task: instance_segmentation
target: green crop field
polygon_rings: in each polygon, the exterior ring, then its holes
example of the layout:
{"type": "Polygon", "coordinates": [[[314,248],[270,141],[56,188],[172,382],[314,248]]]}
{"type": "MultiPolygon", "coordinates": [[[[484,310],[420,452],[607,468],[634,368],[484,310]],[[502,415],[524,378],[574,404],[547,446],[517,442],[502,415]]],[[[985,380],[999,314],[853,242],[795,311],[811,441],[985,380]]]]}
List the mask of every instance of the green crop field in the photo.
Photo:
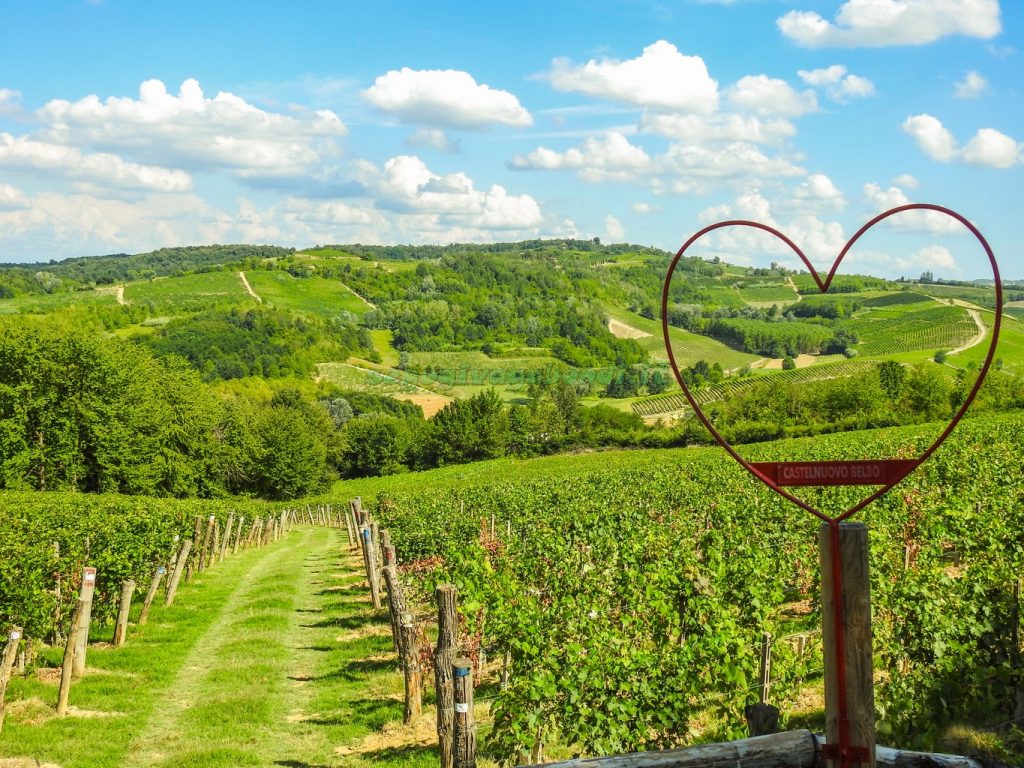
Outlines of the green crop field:
{"type": "Polygon", "coordinates": [[[71,293],[45,294],[31,294],[10,298],[0,299],[0,315],[21,313],[46,314],[63,310],[70,307],[81,307],[112,306],[116,305],[115,289],[111,288],[77,291],[71,293]]]}
{"type": "Polygon", "coordinates": [[[778,303],[781,309],[783,304],[793,303],[799,300],[799,296],[788,284],[768,285],[748,285],[736,288],[743,301],[756,306],[778,303]]]}
{"type": "MultiPolygon", "coordinates": [[[[331,496],[339,502],[358,494],[389,531],[400,557],[416,564],[408,577],[426,593],[441,580],[459,585],[459,603],[468,631],[492,655],[510,652],[512,685],[496,693],[494,729],[486,743],[500,757],[544,739],[551,754],[635,751],[688,742],[731,739],[746,735],[743,707],[755,698],[762,635],[773,637],[772,696],[790,727],[822,727],[822,676],[816,542],[818,521],[770,493],[716,448],[612,453],[524,462],[500,461],[421,474],[341,483],[331,496]],[[619,720],[614,713],[624,704],[630,713],[619,720]],[[542,721],[539,732],[526,724],[542,721]]],[[[887,741],[933,750],[943,729],[954,722],[971,732],[1001,722],[1003,705],[1014,700],[1012,607],[1016,575],[1024,563],[1019,509],[1011,501],[1019,491],[1020,475],[977,472],[981,456],[1005,466],[1018,461],[1023,426],[1020,416],[967,419],[926,466],[860,515],[870,528],[875,668],[886,670],[875,685],[878,721],[887,741]],[[970,657],[976,671],[967,678],[960,672],[970,657]],[[938,673],[949,668],[956,684],[938,673]]],[[[914,454],[933,440],[943,425],[928,425],[744,447],[752,460],[847,459],[914,454]]],[[[863,492],[851,487],[812,494],[813,501],[827,512],[843,508],[863,492]]]]}
{"type": "Polygon", "coordinates": [[[843,327],[856,332],[861,339],[857,347],[858,354],[866,356],[882,356],[892,353],[916,350],[949,350],[967,342],[977,334],[977,327],[964,308],[923,304],[892,305],[878,310],[861,311],[852,319],[844,323],[843,327]]]}
{"type": "MultiPolygon", "coordinates": [[[[1002,361],[1003,370],[1018,375],[1024,375],[1024,324],[1020,321],[1004,316],[1001,326],[999,339],[994,359],[1002,361]]],[[[994,319],[994,312],[980,311],[980,315],[988,330],[982,342],[962,352],[948,356],[947,361],[955,366],[962,366],[972,363],[980,365],[987,354],[991,338],[991,330],[994,319]]]]}
{"type": "Polygon", "coordinates": [[[418,387],[399,378],[355,365],[346,363],[329,362],[318,365],[317,377],[344,389],[385,394],[403,393],[410,394],[421,391],[418,387]]]}
{"type": "Polygon", "coordinates": [[[126,302],[146,304],[157,314],[183,314],[232,305],[245,306],[254,306],[258,303],[246,291],[237,273],[232,271],[214,271],[126,284],[124,294],[126,302]]]}
{"type": "MultiPolygon", "coordinates": [[[[726,398],[731,394],[740,392],[753,386],[770,382],[787,383],[809,382],[849,376],[861,373],[875,366],[875,362],[864,360],[844,360],[789,370],[766,372],[762,375],[737,378],[729,378],[718,384],[707,385],[693,392],[698,404],[702,405],[726,398]]],[[[690,406],[684,394],[679,390],[636,400],[632,406],[633,412],[640,416],[649,417],[689,410],[690,406]]]]}
{"type": "MultiPolygon", "coordinates": [[[[670,335],[673,345],[673,353],[679,365],[688,367],[700,360],[705,360],[710,364],[719,363],[725,371],[740,368],[758,359],[758,356],[737,351],[713,339],[676,328],[670,328],[670,335]]],[[[651,335],[637,340],[649,353],[652,362],[664,363],[668,360],[664,347],[661,323],[622,309],[609,310],[609,317],[651,335]]]]}
{"type": "Polygon", "coordinates": [[[326,317],[333,317],[345,312],[360,315],[371,309],[369,305],[345,286],[341,281],[312,277],[297,278],[284,271],[251,270],[245,273],[254,291],[266,304],[276,307],[326,317]]]}

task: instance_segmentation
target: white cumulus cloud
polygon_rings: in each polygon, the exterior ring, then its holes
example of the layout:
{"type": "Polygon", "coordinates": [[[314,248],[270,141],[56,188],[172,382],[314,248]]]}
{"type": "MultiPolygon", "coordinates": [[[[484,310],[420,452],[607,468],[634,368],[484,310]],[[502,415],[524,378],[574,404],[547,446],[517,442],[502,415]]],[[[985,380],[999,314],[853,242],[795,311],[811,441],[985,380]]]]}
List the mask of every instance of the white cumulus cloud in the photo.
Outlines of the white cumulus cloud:
{"type": "Polygon", "coordinates": [[[640,129],[663,137],[697,143],[742,141],[758,144],[775,145],[795,135],[796,131],[792,123],[783,119],[762,119],[754,115],[720,114],[708,116],[661,112],[645,110],[641,118],[640,129]]]}
{"type": "Polygon", "coordinates": [[[913,45],[927,44],[951,35],[990,39],[1001,32],[999,0],[847,0],[840,7],[833,22],[815,12],[794,10],[777,19],[777,25],[784,36],[804,47],[839,47],[913,45]]]}
{"type": "Polygon", "coordinates": [[[208,99],[195,79],[184,80],[177,95],[168,92],[163,81],[147,80],[139,88],[139,98],[87,96],[75,102],[59,99],[51,101],[35,113],[38,120],[47,126],[40,136],[51,143],[108,151],[142,162],[194,169],[228,169],[239,179],[268,179],[280,177],[305,177],[323,172],[325,163],[340,152],[335,140],[348,132],[341,120],[330,110],[305,111],[293,114],[265,111],[226,91],[208,99]]]}
{"type": "Polygon", "coordinates": [[[902,174],[893,178],[892,182],[895,186],[908,189],[916,189],[919,185],[917,178],[910,174],[902,174]]]}
{"type": "Polygon", "coordinates": [[[635,202],[630,205],[632,212],[642,215],[648,215],[661,212],[663,208],[646,202],[635,202]]]}
{"type": "Polygon", "coordinates": [[[1024,146],[1011,137],[991,128],[980,128],[964,147],[960,148],[951,132],[936,117],[926,114],[907,117],[902,126],[903,130],[913,138],[921,150],[932,159],[944,163],[958,160],[974,165],[1005,170],[1024,161],[1024,146]]]}
{"type": "Polygon", "coordinates": [[[123,189],[168,192],[182,192],[191,189],[192,180],[189,174],[180,170],[127,162],[117,155],[103,152],[85,153],[77,148],[1,133],[0,138],[0,168],[40,175],[45,175],[123,189]]]}
{"type": "Polygon", "coordinates": [[[389,159],[385,164],[378,185],[378,206],[402,213],[420,213],[437,217],[437,221],[451,226],[490,230],[527,229],[541,225],[542,215],[538,203],[529,195],[511,195],[501,185],[493,185],[486,191],[477,189],[472,179],[460,172],[442,176],[432,172],[422,160],[415,156],[403,155],[389,159]]]}
{"type": "Polygon", "coordinates": [[[564,58],[555,59],[546,77],[555,89],[564,92],[577,92],[600,98],[639,106],[693,113],[708,114],[716,112],[719,96],[717,83],[709,74],[703,58],[682,54],[676,46],[664,40],[659,40],[645,48],[639,57],[627,60],[593,59],[582,65],[576,65],[564,58]]]}
{"type": "Polygon", "coordinates": [[[794,195],[795,201],[805,208],[838,211],[844,210],[846,203],[844,196],[827,175],[819,173],[810,175],[795,188],[794,195]]]}
{"type": "Polygon", "coordinates": [[[416,147],[425,147],[449,153],[455,153],[459,151],[459,143],[451,138],[444,130],[438,128],[420,127],[405,140],[408,145],[416,147]]]}
{"type": "Polygon", "coordinates": [[[610,214],[605,216],[604,223],[605,228],[602,237],[606,242],[615,243],[623,242],[625,237],[625,230],[621,222],[616,218],[610,214]]]}
{"type": "Polygon", "coordinates": [[[728,90],[728,98],[734,107],[764,116],[796,117],[814,111],[818,108],[816,95],[810,90],[799,92],[783,80],[761,74],[743,77],[728,90]]]}
{"type": "Polygon", "coordinates": [[[534,120],[513,93],[478,83],[468,72],[457,70],[415,70],[405,67],[377,77],[373,86],[364,92],[364,97],[380,110],[394,114],[407,122],[431,124],[436,126],[480,129],[494,125],[529,126],[534,120]]]}
{"type": "Polygon", "coordinates": [[[28,199],[20,189],[8,184],[0,184],[0,211],[8,211],[21,210],[29,207],[29,203],[28,199]]]}
{"type": "MultiPolygon", "coordinates": [[[[959,221],[941,212],[928,210],[912,210],[895,214],[885,220],[885,224],[902,230],[940,234],[962,234],[968,231],[959,221]]],[[[874,213],[879,213],[908,204],[912,202],[901,188],[893,186],[883,189],[879,184],[869,183],[863,186],[864,195],[874,213]]]]}
{"type": "Polygon", "coordinates": [[[954,137],[937,118],[927,114],[922,114],[906,118],[901,128],[912,137],[923,152],[931,158],[943,162],[948,162],[953,159],[956,151],[956,143],[954,137]]]}
{"type": "Polygon", "coordinates": [[[867,78],[849,73],[845,66],[836,64],[828,67],[812,70],[799,70],[798,75],[804,82],[813,87],[824,88],[827,98],[841,104],[857,98],[865,98],[875,94],[874,83],[867,78]]]}
{"type": "Polygon", "coordinates": [[[977,98],[988,89],[988,83],[986,79],[977,72],[972,70],[966,73],[963,79],[956,83],[954,93],[955,97],[961,99],[970,99],[977,98]]]}
{"type": "Polygon", "coordinates": [[[641,147],[634,145],[621,133],[611,132],[605,135],[587,138],[579,148],[571,148],[564,152],[558,152],[542,146],[525,155],[515,155],[509,163],[510,168],[516,170],[576,170],[583,180],[595,183],[608,180],[630,180],[650,168],[651,158],[641,147]]]}

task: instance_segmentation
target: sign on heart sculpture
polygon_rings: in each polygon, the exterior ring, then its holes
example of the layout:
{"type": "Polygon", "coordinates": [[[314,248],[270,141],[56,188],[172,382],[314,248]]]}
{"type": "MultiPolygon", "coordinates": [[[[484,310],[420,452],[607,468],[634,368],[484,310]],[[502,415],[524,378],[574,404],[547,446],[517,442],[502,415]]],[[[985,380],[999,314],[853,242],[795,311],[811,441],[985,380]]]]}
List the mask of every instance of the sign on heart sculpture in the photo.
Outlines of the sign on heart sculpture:
{"type": "Polygon", "coordinates": [[[742,220],[724,221],[707,226],[689,238],[674,257],[665,278],[662,294],[662,328],[667,356],[675,376],[693,410],[717,441],[741,466],[780,495],[824,521],[833,525],[848,518],[891,489],[931,455],[946,439],[961,419],[977,394],[992,362],[998,340],[1001,322],[1002,288],[997,262],[990,246],[979,230],[967,219],[951,209],[932,204],[919,203],[900,206],[881,213],[862,226],[850,239],[837,256],[824,280],[798,246],[784,234],[773,227],[757,222],[742,220]],[[766,462],[750,462],[740,455],[719,432],[705,414],[684,381],[674,356],[669,334],[668,313],[669,292],[672,278],[679,260],[694,243],[710,232],[729,227],[751,227],[767,232],[780,240],[800,258],[822,293],[826,293],[842,261],[857,241],[876,224],[896,214],[916,210],[936,212],[959,221],[981,244],[990,262],[994,283],[996,312],[987,354],[974,385],[946,427],[925,451],[913,459],[881,459],[864,461],[766,462]],[[785,487],[802,485],[820,486],[835,485],[875,485],[877,489],[838,515],[827,515],[788,491],[785,487]]]}

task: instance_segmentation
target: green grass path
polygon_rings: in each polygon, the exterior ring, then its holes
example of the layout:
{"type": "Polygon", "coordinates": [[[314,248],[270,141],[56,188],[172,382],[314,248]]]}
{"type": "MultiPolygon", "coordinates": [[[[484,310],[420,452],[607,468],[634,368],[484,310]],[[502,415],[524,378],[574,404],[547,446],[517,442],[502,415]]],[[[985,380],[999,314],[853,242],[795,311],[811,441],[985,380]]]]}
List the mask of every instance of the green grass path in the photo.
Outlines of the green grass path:
{"type": "MultiPolygon", "coordinates": [[[[359,561],[347,553],[347,537],[334,530],[303,527],[270,546],[233,557],[183,587],[173,608],[156,607],[146,628],[131,627],[126,648],[90,647],[88,674],[72,688],[73,716],[60,720],[52,716],[57,682],[45,676],[14,681],[8,695],[12,704],[0,744],[0,756],[21,757],[70,768],[245,766],[290,766],[294,768],[371,765],[385,761],[394,766],[433,766],[437,760],[428,711],[421,723],[402,727],[402,681],[395,663],[386,613],[372,611],[359,561]]],[[[52,648],[44,657],[56,663],[60,652],[52,648]]],[[[93,632],[93,640],[106,634],[105,627],[93,632]]]]}

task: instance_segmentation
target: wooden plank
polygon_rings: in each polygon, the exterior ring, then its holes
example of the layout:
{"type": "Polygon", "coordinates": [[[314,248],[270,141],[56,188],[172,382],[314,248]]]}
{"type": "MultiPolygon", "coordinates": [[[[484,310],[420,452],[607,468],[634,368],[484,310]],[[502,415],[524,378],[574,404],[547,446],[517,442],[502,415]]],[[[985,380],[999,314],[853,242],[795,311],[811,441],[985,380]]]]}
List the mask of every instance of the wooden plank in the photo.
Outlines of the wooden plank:
{"type": "Polygon", "coordinates": [[[836,768],[852,764],[858,750],[866,750],[867,761],[856,761],[866,768],[873,768],[876,740],[874,714],[871,613],[868,562],[868,534],[866,524],[859,522],[844,522],[838,525],[838,563],[834,559],[830,525],[823,523],[819,530],[819,551],[821,566],[822,609],[825,681],[826,741],[830,747],[840,747],[845,729],[852,754],[845,760],[839,755],[828,763],[836,768]],[[840,702],[840,643],[845,669],[846,699],[845,703],[846,723],[842,721],[840,702]],[[841,611],[842,637],[836,635],[835,619],[837,611],[841,611]],[[837,575],[841,584],[841,606],[836,601],[834,588],[837,575]]]}

